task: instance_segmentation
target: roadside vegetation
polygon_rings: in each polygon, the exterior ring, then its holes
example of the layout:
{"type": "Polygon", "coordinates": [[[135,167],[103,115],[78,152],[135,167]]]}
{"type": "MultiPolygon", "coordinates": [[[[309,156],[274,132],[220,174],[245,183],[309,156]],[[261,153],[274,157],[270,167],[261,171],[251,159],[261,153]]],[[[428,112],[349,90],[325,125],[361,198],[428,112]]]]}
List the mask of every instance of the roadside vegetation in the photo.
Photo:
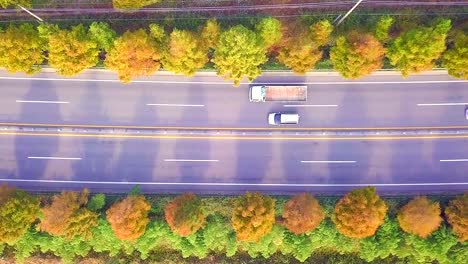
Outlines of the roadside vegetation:
{"type": "Polygon", "coordinates": [[[177,251],[184,258],[191,258],[193,263],[205,263],[197,260],[225,257],[218,263],[228,263],[247,255],[252,258],[267,259],[273,263],[284,263],[287,258],[295,258],[297,262],[311,261],[324,254],[332,254],[342,259],[342,263],[360,263],[364,261],[379,263],[427,263],[435,261],[442,264],[466,263],[468,259],[468,193],[455,197],[415,197],[381,198],[374,187],[353,190],[343,197],[314,197],[306,193],[288,197],[280,196],[274,197],[258,193],[248,193],[238,196],[198,196],[192,193],[187,193],[176,196],[160,196],[142,195],[136,187],[127,195],[120,196],[99,194],[90,195],[86,189],[81,192],[66,191],[56,194],[44,195],[32,195],[4,184],[0,189],[0,250],[20,264],[32,256],[57,256],[67,263],[95,257],[125,260],[152,260],[170,258],[177,251]]]}
{"type": "Polygon", "coordinates": [[[299,74],[303,74],[325,64],[329,64],[345,78],[354,79],[368,75],[386,65],[399,71],[406,76],[442,66],[446,67],[451,75],[458,78],[467,79],[468,52],[466,44],[468,38],[466,32],[457,28],[451,31],[452,23],[450,19],[439,18],[425,23],[413,23],[407,20],[396,20],[389,16],[381,16],[375,23],[364,28],[334,28],[330,21],[326,19],[309,21],[304,19],[283,21],[272,17],[264,17],[250,25],[222,25],[214,19],[209,19],[195,29],[152,23],[145,28],[117,32],[106,22],[94,22],[86,26],[81,24],[61,27],[55,24],[42,24],[36,27],[31,24],[11,24],[0,32],[0,66],[11,72],[21,72],[32,74],[40,70],[41,64],[48,64],[60,74],[66,76],[73,76],[90,67],[103,66],[115,72],[123,82],[131,82],[132,79],[156,73],[161,68],[179,74],[190,76],[200,69],[214,68],[220,76],[233,82],[236,87],[244,77],[251,81],[260,75],[265,65],[275,64],[278,68],[289,69],[299,74]]]}

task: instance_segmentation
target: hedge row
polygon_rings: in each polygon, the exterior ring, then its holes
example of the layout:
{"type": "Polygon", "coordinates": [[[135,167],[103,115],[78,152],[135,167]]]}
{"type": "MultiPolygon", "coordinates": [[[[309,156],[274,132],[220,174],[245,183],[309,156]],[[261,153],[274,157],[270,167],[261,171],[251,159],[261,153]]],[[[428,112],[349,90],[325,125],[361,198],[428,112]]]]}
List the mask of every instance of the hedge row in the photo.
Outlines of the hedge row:
{"type": "Polygon", "coordinates": [[[431,69],[437,65],[444,65],[452,76],[468,79],[468,35],[460,30],[450,30],[452,22],[448,19],[437,19],[427,25],[416,25],[395,21],[391,16],[384,16],[368,29],[355,29],[339,33],[328,20],[322,20],[309,24],[298,21],[283,21],[270,17],[261,18],[253,28],[239,25],[223,29],[216,20],[210,19],[196,31],[175,29],[170,32],[159,24],[150,24],[148,29],[128,31],[119,36],[107,23],[95,22],[88,27],[79,25],[66,29],[50,24],[42,24],[37,27],[30,24],[10,25],[0,34],[0,66],[11,72],[24,72],[30,74],[38,72],[42,63],[46,62],[60,74],[66,76],[75,75],[88,68],[101,64],[112,71],[116,72],[122,81],[129,82],[134,78],[155,73],[162,67],[168,71],[189,76],[208,65],[213,65],[220,76],[233,81],[236,86],[245,76],[251,81],[261,74],[262,65],[270,61],[277,61],[298,74],[302,74],[313,69],[321,61],[330,60],[334,69],[346,78],[355,79],[368,75],[388,64],[400,71],[404,76],[431,69]]]}
{"type": "MultiPolygon", "coordinates": [[[[136,9],[155,4],[160,2],[160,0],[112,0],[112,5],[114,8],[123,9],[136,9]]],[[[32,0],[0,0],[0,8],[3,8],[16,7],[17,3],[25,7],[32,7],[32,0]]]]}
{"type": "Polygon", "coordinates": [[[253,258],[259,257],[268,258],[275,254],[291,255],[303,262],[316,251],[331,250],[341,254],[355,254],[367,261],[395,256],[413,263],[424,263],[436,260],[440,263],[466,263],[468,259],[468,193],[451,200],[442,212],[439,201],[425,197],[415,197],[402,206],[396,206],[397,201],[393,199],[383,199],[376,194],[375,188],[370,187],[353,190],[336,202],[325,199],[318,200],[309,194],[299,194],[284,202],[277,202],[275,198],[257,193],[250,193],[236,197],[202,198],[189,193],[173,197],[153,198],[134,192],[111,202],[104,194],[95,194],[88,200],[88,191],[79,192],[63,192],[54,196],[34,197],[21,190],[6,185],[0,187],[0,248],[14,251],[16,259],[21,262],[35,252],[51,253],[60,257],[66,262],[72,262],[77,256],[86,256],[92,251],[113,256],[121,254],[129,255],[138,254],[143,260],[162,249],[179,250],[184,258],[192,256],[204,258],[211,254],[224,254],[229,257],[239,252],[246,252],[253,258]]]}

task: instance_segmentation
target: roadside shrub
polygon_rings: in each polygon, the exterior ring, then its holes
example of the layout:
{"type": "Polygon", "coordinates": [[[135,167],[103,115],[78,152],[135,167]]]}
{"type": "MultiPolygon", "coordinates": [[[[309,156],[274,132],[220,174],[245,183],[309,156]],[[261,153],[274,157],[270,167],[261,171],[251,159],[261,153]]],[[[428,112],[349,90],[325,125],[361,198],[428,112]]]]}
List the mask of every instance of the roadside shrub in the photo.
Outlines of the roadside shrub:
{"type": "Polygon", "coordinates": [[[160,0],[112,0],[113,6],[114,8],[123,9],[136,9],[140,8],[160,2],[160,0]]]}
{"type": "Polygon", "coordinates": [[[177,197],[167,204],[164,211],[166,220],[170,227],[173,232],[181,236],[187,236],[196,232],[205,225],[206,220],[204,212],[203,212],[201,200],[192,193],[188,193],[177,197]]]}
{"type": "Polygon", "coordinates": [[[413,199],[399,210],[397,218],[401,228],[406,232],[412,234],[416,235],[422,238],[426,238],[440,226],[442,219],[440,216],[441,212],[440,208],[439,203],[429,201],[427,197],[421,196],[423,197],[417,197],[413,199]]]}
{"type": "Polygon", "coordinates": [[[131,195],[120,201],[115,203],[107,210],[106,215],[109,222],[117,238],[124,240],[134,240],[144,234],[147,225],[149,221],[148,214],[151,206],[146,200],[144,196],[138,195],[131,195]]]}
{"type": "Polygon", "coordinates": [[[239,197],[234,203],[233,214],[231,220],[234,230],[235,230],[238,241],[258,241],[272,230],[275,219],[275,213],[274,206],[275,200],[268,196],[264,196],[259,193],[251,193],[247,192],[244,196],[239,197]]]}
{"type": "Polygon", "coordinates": [[[367,75],[379,69],[383,66],[383,61],[385,50],[383,46],[375,37],[370,34],[353,31],[346,36],[347,37],[342,36],[338,38],[335,44],[331,49],[330,54],[330,58],[333,64],[334,69],[340,73],[344,77],[354,79],[367,75]]]}
{"type": "Polygon", "coordinates": [[[23,237],[31,225],[37,218],[39,214],[39,200],[36,198],[31,196],[25,192],[6,185],[0,186],[0,244],[5,243],[13,244],[14,243],[23,237]]]}
{"type": "Polygon", "coordinates": [[[309,232],[315,229],[321,222],[325,216],[322,208],[317,200],[309,194],[303,193],[295,196],[288,201],[285,205],[283,211],[283,220],[281,221],[282,225],[286,227],[290,231],[295,234],[301,234],[309,232]]]}
{"type": "Polygon", "coordinates": [[[468,79],[468,35],[462,32],[461,31],[455,38],[452,48],[448,49],[445,53],[443,57],[443,65],[448,69],[448,73],[452,76],[458,78],[464,79],[468,79]]]}
{"type": "Polygon", "coordinates": [[[457,197],[449,202],[449,206],[445,210],[445,214],[448,222],[452,227],[454,232],[458,237],[460,242],[464,242],[468,240],[468,192],[463,195],[457,197]]]}
{"type": "Polygon", "coordinates": [[[106,201],[106,197],[105,194],[101,193],[99,193],[92,196],[87,205],[87,208],[91,210],[92,211],[97,212],[102,209],[105,205],[106,201]]]}
{"type": "Polygon", "coordinates": [[[375,33],[376,38],[381,42],[384,43],[388,42],[390,38],[389,37],[389,32],[394,22],[394,21],[393,17],[387,16],[381,16],[376,26],[375,33]]]}
{"type": "Polygon", "coordinates": [[[91,211],[85,207],[88,199],[88,192],[86,188],[82,193],[74,192],[62,192],[61,194],[55,195],[52,199],[52,203],[41,209],[44,216],[38,226],[40,230],[56,236],[63,236],[68,239],[72,239],[76,236],[81,236],[84,238],[90,238],[92,234],[92,228],[97,225],[98,214],[91,211]]]}
{"type": "Polygon", "coordinates": [[[376,193],[376,189],[373,187],[365,187],[367,188],[357,189],[352,191],[339,200],[336,206],[332,219],[340,233],[351,238],[364,238],[374,235],[380,225],[384,224],[384,220],[387,211],[387,207],[385,203],[376,193]]]}

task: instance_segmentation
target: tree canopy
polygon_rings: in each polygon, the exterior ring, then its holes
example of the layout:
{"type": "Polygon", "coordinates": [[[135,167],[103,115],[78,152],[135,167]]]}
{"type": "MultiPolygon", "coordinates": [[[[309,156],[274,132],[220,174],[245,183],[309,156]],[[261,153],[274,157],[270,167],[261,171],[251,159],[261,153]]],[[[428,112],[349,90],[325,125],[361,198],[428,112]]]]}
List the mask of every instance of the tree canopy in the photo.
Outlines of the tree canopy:
{"type": "Polygon", "coordinates": [[[458,237],[460,242],[464,242],[468,240],[468,192],[463,195],[457,197],[449,202],[449,206],[445,210],[445,214],[448,222],[452,227],[454,232],[458,237]]]}
{"type": "Polygon", "coordinates": [[[389,32],[394,22],[394,18],[389,16],[382,16],[377,23],[375,31],[375,35],[378,40],[383,43],[385,43],[389,41],[389,32]]]}
{"type": "Polygon", "coordinates": [[[267,61],[266,52],[262,38],[257,34],[241,25],[237,25],[222,33],[214,54],[214,58],[212,60],[216,67],[218,74],[229,80],[233,80],[235,87],[239,85],[242,78],[246,77],[251,81],[261,74],[260,65],[267,61]]]}
{"type": "Polygon", "coordinates": [[[66,76],[72,76],[77,74],[88,68],[96,65],[98,61],[98,55],[99,53],[98,44],[91,39],[82,24],[73,27],[69,30],[61,29],[50,34],[48,39],[49,41],[49,46],[48,61],[51,66],[56,69],[59,74],[66,76]]]}
{"type": "Polygon", "coordinates": [[[90,25],[89,30],[90,38],[98,44],[99,49],[107,51],[111,49],[113,45],[113,43],[117,35],[117,34],[114,30],[110,28],[109,24],[104,22],[94,22],[90,25]]]}
{"type": "Polygon", "coordinates": [[[216,19],[212,18],[212,19],[207,20],[206,24],[202,27],[200,31],[203,44],[206,49],[210,49],[209,48],[213,49],[217,46],[221,32],[221,28],[219,24],[216,19]]]}
{"type": "Polygon", "coordinates": [[[262,39],[266,49],[268,49],[277,44],[281,41],[282,37],[282,31],[281,27],[282,27],[281,23],[278,19],[271,17],[266,17],[261,19],[259,23],[257,23],[255,27],[258,33],[262,39]]]}
{"type": "Polygon", "coordinates": [[[401,228],[406,232],[412,234],[416,235],[422,238],[426,238],[432,233],[437,230],[440,225],[442,221],[440,207],[438,203],[435,203],[428,200],[427,197],[416,197],[400,209],[397,218],[401,228]]]}
{"type": "Polygon", "coordinates": [[[36,28],[32,24],[26,23],[17,26],[13,24],[9,25],[5,32],[0,32],[0,67],[4,67],[8,71],[13,73],[22,72],[29,74],[33,74],[41,70],[41,65],[45,59],[44,55],[45,45],[45,40],[41,38],[36,28]]]}
{"type": "Polygon", "coordinates": [[[443,65],[448,69],[448,73],[452,76],[458,78],[464,79],[468,79],[468,35],[462,32],[460,32],[455,38],[453,45],[454,46],[447,50],[443,56],[443,65]]]}
{"type": "Polygon", "coordinates": [[[165,218],[172,231],[181,236],[187,236],[192,234],[196,232],[203,227],[206,221],[206,217],[203,211],[201,200],[192,193],[187,193],[177,197],[167,204],[164,210],[165,218]]]}
{"type": "Polygon", "coordinates": [[[295,196],[288,201],[285,205],[283,211],[283,218],[282,225],[286,227],[290,232],[297,234],[301,234],[309,232],[313,230],[321,223],[325,216],[324,212],[319,203],[316,199],[309,194],[303,193],[295,196]]]}
{"type": "Polygon", "coordinates": [[[376,193],[376,189],[373,187],[365,187],[367,188],[357,189],[352,191],[339,200],[336,206],[332,219],[336,226],[339,232],[348,237],[353,238],[364,238],[374,235],[377,230],[384,222],[387,210],[387,207],[385,203],[376,193]]]}
{"type": "Polygon", "coordinates": [[[231,221],[238,241],[258,241],[272,230],[275,219],[275,210],[274,206],[275,200],[268,196],[264,196],[259,193],[247,193],[235,200],[231,221]]]}
{"type": "Polygon", "coordinates": [[[114,8],[123,9],[136,9],[140,8],[160,2],[160,0],[112,0],[113,6],[114,8]]]}
{"type": "Polygon", "coordinates": [[[18,4],[22,5],[24,7],[31,7],[32,5],[32,0],[0,0],[0,7],[4,8],[5,9],[11,6],[15,6],[18,4]]]}
{"type": "Polygon", "coordinates": [[[353,31],[346,36],[341,36],[337,39],[335,44],[331,49],[330,56],[334,69],[340,73],[344,77],[354,79],[367,75],[382,67],[385,50],[383,46],[375,37],[370,34],[353,31]]]}
{"type": "Polygon", "coordinates": [[[431,70],[434,66],[436,61],[446,49],[446,45],[445,42],[447,34],[451,27],[451,21],[447,19],[443,19],[433,27],[420,27],[411,29],[405,32],[392,41],[388,47],[387,56],[391,64],[397,69],[401,71],[403,76],[407,76],[412,73],[416,73],[427,70],[431,70]]]}
{"type": "Polygon", "coordinates": [[[145,75],[149,75],[159,70],[160,66],[161,53],[155,40],[150,37],[145,30],[141,29],[133,32],[127,31],[120,37],[115,40],[113,48],[107,53],[105,64],[110,70],[117,72],[120,80],[127,83],[131,81],[132,78],[145,75]]]}

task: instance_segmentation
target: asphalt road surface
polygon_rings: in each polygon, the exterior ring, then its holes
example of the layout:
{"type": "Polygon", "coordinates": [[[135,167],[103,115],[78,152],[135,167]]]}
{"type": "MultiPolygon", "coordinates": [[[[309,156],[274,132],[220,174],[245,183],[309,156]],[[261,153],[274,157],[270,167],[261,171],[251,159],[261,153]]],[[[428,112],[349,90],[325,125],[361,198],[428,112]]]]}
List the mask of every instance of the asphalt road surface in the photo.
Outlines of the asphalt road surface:
{"type": "MultiPolygon", "coordinates": [[[[173,192],[187,191],[240,193],[249,190],[276,192],[310,191],[324,193],[344,192],[357,187],[375,184],[383,193],[468,191],[468,139],[336,140],[272,140],[267,138],[254,140],[205,138],[197,139],[50,137],[0,135],[0,181],[7,182],[32,190],[52,190],[89,188],[93,191],[126,191],[136,184],[141,185],[144,191],[173,192]]],[[[300,106],[287,106],[283,103],[249,103],[248,98],[248,84],[235,88],[216,77],[204,74],[191,78],[163,75],[140,79],[128,86],[117,82],[114,75],[104,72],[88,72],[75,78],[67,79],[48,73],[36,75],[34,79],[21,75],[0,74],[0,122],[66,124],[132,125],[236,128],[268,127],[266,117],[270,111],[296,111],[301,115],[300,126],[306,128],[325,127],[363,127],[459,126],[468,125],[464,115],[465,104],[468,104],[468,83],[439,74],[414,76],[406,79],[393,75],[371,76],[354,82],[331,76],[266,75],[257,79],[255,83],[305,83],[308,87],[308,101],[300,106]]]]}

